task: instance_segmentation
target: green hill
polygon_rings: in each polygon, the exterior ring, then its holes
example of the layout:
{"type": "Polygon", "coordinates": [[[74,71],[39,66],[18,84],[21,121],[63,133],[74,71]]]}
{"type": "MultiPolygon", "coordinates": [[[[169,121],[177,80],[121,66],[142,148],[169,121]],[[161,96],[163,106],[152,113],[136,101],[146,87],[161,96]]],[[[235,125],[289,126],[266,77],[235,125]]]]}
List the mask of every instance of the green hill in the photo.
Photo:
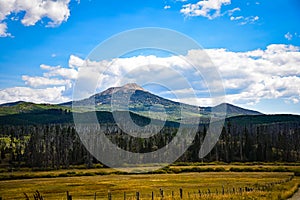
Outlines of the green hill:
{"type": "Polygon", "coordinates": [[[70,108],[65,106],[50,104],[37,104],[29,102],[19,101],[18,102],[8,103],[0,105],[0,116],[6,115],[30,113],[36,113],[44,111],[56,109],[59,110],[70,111],[70,108]]]}

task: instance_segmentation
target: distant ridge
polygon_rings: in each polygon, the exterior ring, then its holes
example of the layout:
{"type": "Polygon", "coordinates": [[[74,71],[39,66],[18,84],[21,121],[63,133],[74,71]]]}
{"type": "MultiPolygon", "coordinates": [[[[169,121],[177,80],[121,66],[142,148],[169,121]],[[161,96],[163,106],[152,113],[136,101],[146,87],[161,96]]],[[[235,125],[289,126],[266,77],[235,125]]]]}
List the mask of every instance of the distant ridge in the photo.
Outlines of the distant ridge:
{"type": "Polygon", "coordinates": [[[256,111],[248,109],[246,109],[227,103],[223,103],[213,107],[207,107],[204,109],[210,112],[213,110],[215,112],[221,111],[225,109],[226,107],[226,112],[232,116],[239,115],[262,115],[263,113],[256,111]]]}
{"type": "MultiPolygon", "coordinates": [[[[114,103],[117,104],[116,101],[129,100],[129,110],[138,114],[149,117],[154,118],[159,118],[166,112],[169,116],[168,120],[178,121],[181,117],[181,108],[184,108],[185,115],[191,118],[201,117],[209,119],[213,111],[215,117],[222,116],[225,109],[227,112],[227,117],[243,115],[261,115],[262,113],[252,110],[246,109],[227,103],[223,103],[214,107],[204,107],[191,105],[183,103],[176,102],[156,95],[151,93],[135,83],[129,83],[122,86],[109,88],[88,98],[79,101],[75,104],[84,105],[96,105],[96,109],[100,111],[111,111],[111,106],[112,98],[114,98],[114,103]],[[118,94],[116,96],[124,97],[125,98],[116,99],[114,94],[118,94]],[[153,115],[149,114],[150,109],[153,115]]],[[[72,102],[68,102],[60,105],[71,106],[72,102]]],[[[118,103],[121,105],[123,102],[118,103]]]]}
{"type": "Polygon", "coordinates": [[[20,101],[15,101],[17,102],[12,102],[1,104],[0,103],[0,107],[9,107],[17,105],[23,103],[28,103],[30,102],[20,101]]]}
{"type": "Polygon", "coordinates": [[[2,104],[0,106],[0,116],[3,115],[8,115],[24,113],[35,113],[43,111],[55,110],[70,110],[70,108],[65,106],[52,104],[42,103],[43,104],[38,104],[30,102],[20,101],[16,101],[18,102],[13,102],[2,104]]]}
{"type": "MultiPolygon", "coordinates": [[[[119,101],[129,100],[129,109],[130,111],[139,115],[156,119],[162,119],[166,112],[168,117],[167,119],[171,121],[176,121],[180,120],[182,115],[181,110],[183,108],[185,117],[192,119],[200,117],[203,119],[209,119],[213,113],[213,117],[223,116],[222,112],[226,109],[227,113],[226,117],[245,115],[263,115],[260,112],[239,107],[231,104],[225,103],[212,107],[202,107],[181,103],[170,100],[151,93],[135,83],[129,83],[119,87],[112,87],[105,90],[90,97],[76,102],[81,105],[96,105],[96,111],[107,111],[111,112],[111,106],[112,98],[117,105],[119,101]],[[122,98],[113,99],[115,94],[122,98]]],[[[21,101],[8,103],[0,105],[0,115],[9,114],[14,114],[39,110],[56,109],[71,109],[72,101],[63,103],[57,105],[45,104],[37,104],[21,101]]],[[[83,110],[84,111],[91,111],[89,110],[83,110]]],[[[124,110],[121,107],[120,110],[124,110]]]]}

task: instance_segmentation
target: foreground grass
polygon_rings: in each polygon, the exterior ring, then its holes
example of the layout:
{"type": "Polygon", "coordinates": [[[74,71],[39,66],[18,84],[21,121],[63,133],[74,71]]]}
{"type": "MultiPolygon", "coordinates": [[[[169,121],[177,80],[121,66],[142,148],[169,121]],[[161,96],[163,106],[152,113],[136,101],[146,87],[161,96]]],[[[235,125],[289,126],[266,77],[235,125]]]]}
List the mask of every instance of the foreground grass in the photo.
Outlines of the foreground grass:
{"type": "Polygon", "coordinates": [[[296,177],[289,181],[285,181],[294,174],[290,172],[205,172],[201,173],[160,174],[143,174],[121,175],[114,174],[98,176],[62,177],[52,178],[38,178],[18,180],[5,180],[0,182],[0,195],[4,199],[24,199],[24,193],[31,197],[33,193],[37,190],[43,195],[44,199],[66,199],[66,190],[72,195],[74,200],[79,199],[94,199],[95,191],[97,195],[97,199],[107,199],[108,190],[114,199],[124,199],[124,191],[126,194],[127,199],[135,199],[136,191],[140,192],[140,199],[151,199],[152,192],[154,192],[155,199],[161,199],[160,189],[162,189],[164,194],[164,199],[172,199],[172,190],[174,199],[179,199],[179,189],[183,188],[183,199],[278,199],[284,199],[290,196],[298,186],[300,179],[296,177]],[[245,192],[245,187],[255,189],[252,191],[245,192]]]}

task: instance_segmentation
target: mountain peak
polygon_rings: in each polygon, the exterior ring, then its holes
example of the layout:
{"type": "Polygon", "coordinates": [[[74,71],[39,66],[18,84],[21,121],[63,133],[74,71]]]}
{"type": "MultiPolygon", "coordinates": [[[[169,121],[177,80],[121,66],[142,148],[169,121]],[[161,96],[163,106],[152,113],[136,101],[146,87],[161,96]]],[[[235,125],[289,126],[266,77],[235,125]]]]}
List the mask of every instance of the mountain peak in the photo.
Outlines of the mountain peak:
{"type": "Polygon", "coordinates": [[[126,93],[126,92],[134,90],[134,91],[137,90],[145,91],[142,87],[135,83],[128,83],[124,85],[119,87],[113,87],[109,88],[106,90],[100,93],[102,95],[111,95],[113,93],[121,91],[126,93]]]}
{"type": "Polygon", "coordinates": [[[124,85],[119,88],[127,89],[138,90],[143,90],[144,92],[144,89],[142,87],[135,83],[128,83],[124,85]]]}

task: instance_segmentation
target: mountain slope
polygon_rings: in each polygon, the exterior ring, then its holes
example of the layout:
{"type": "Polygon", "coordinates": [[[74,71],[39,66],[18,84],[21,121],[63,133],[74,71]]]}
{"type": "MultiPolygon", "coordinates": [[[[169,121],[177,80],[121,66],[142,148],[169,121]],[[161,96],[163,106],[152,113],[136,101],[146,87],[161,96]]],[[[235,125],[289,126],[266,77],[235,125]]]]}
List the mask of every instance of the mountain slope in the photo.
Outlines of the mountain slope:
{"type": "Polygon", "coordinates": [[[7,115],[17,114],[26,113],[33,113],[50,110],[56,109],[65,110],[69,111],[71,109],[61,105],[43,104],[37,104],[29,102],[19,101],[15,102],[2,104],[0,106],[0,116],[7,115]]]}
{"type": "Polygon", "coordinates": [[[211,111],[217,112],[221,112],[221,111],[226,109],[227,115],[227,117],[233,116],[246,115],[261,115],[263,114],[257,111],[246,109],[240,107],[227,103],[223,103],[214,107],[207,107],[203,109],[207,112],[213,112],[211,111]]]}
{"type": "MultiPolygon", "coordinates": [[[[134,83],[130,83],[120,87],[112,87],[100,93],[93,95],[90,97],[86,99],[81,100],[76,103],[84,105],[87,104],[91,104],[95,102],[96,105],[111,105],[112,98],[115,101],[120,101],[120,103],[127,103],[122,100],[126,99],[129,99],[129,105],[136,104],[142,104],[146,106],[157,104],[160,104],[165,106],[172,105],[180,106],[180,103],[176,102],[166,99],[163,98],[153,94],[145,90],[141,87],[134,83]],[[119,97],[121,98],[123,99],[119,99],[119,97]]],[[[65,103],[60,105],[71,105],[72,103],[73,102],[69,102],[65,103]]]]}
{"type": "MultiPolygon", "coordinates": [[[[7,115],[0,116],[0,125],[35,125],[58,124],[74,124],[72,112],[65,111],[58,109],[45,110],[31,113],[23,113],[7,115]]],[[[142,126],[148,125],[151,121],[154,124],[162,124],[163,122],[156,120],[130,112],[130,117],[137,125],[142,126]]],[[[105,111],[96,111],[97,118],[99,123],[112,124],[116,123],[114,117],[113,113],[105,111]]],[[[92,122],[86,117],[89,116],[89,113],[78,113],[76,118],[81,118],[81,123],[88,123],[92,122]]],[[[178,127],[179,125],[178,123],[170,121],[166,121],[164,126],[171,127],[178,127]]],[[[120,111],[116,111],[119,116],[126,115],[127,113],[120,111]]]]}
{"type": "MultiPolygon", "coordinates": [[[[128,110],[143,116],[161,120],[165,119],[172,121],[177,121],[181,120],[183,115],[187,122],[199,117],[201,117],[203,123],[206,121],[212,116],[216,117],[222,115],[225,108],[227,112],[227,117],[246,115],[258,115],[263,114],[256,111],[244,109],[230,104],[225,103],[212,107],[203,107],[190,105],[169,100],[153,94],[134,83],[130,83],[123,86],[110,88],[100,93],[93,95],[89,98],[74,102],[78,107],[82,107],[81,111],[87,112],[92,110],[87,105],[96,105],[96,111],[108,111],[110,112],[120,110],[128,110]],[[114,107],[112,110],[111,103],[113,103],[114,107]]],[[[34,113],[54,109],[71,111],[72,102],[68,102],[57,105],[45,104],[37,104],[19,101],[21,102],[8,103],[0,105],[0,115],[7,115],[25,113],[34,113]]]]}
{"type": "MultiPolygon", "coordinates": [[[[227,117],[242,115],[258,115],[263,113],[255,111],[245,109],[229,104],[225,103],[218,105],[214,107],[203,107],[190,105],[169,100],[156,95],[149,92],[144,89],[138,85],[134,83],[130,83],[120,87],[113,87],[106,90],[100,93],[94,95],[86,99],[76,102],[76,105],[84,107],[86,105],[96,105],[96,110],[103,111],[121,110],[125,110],[129,109],[131,111],[147,117],[162,119],[166,112],[167,116],[167,119],[171,120],[176,121],[180,120],[184,115],[186,119],[191,119],[197,117],[207,118],[207,119],[211,117],[213,111],[214,116],[218,116],[223,115],[223,111],[226,110],[227,112],[227,117]],[[111,108],[111,103],[114,107],[114,109],[111,108]]],[[[62,105],[71,106],[72,102],[69,102],[62,105]]]]}

